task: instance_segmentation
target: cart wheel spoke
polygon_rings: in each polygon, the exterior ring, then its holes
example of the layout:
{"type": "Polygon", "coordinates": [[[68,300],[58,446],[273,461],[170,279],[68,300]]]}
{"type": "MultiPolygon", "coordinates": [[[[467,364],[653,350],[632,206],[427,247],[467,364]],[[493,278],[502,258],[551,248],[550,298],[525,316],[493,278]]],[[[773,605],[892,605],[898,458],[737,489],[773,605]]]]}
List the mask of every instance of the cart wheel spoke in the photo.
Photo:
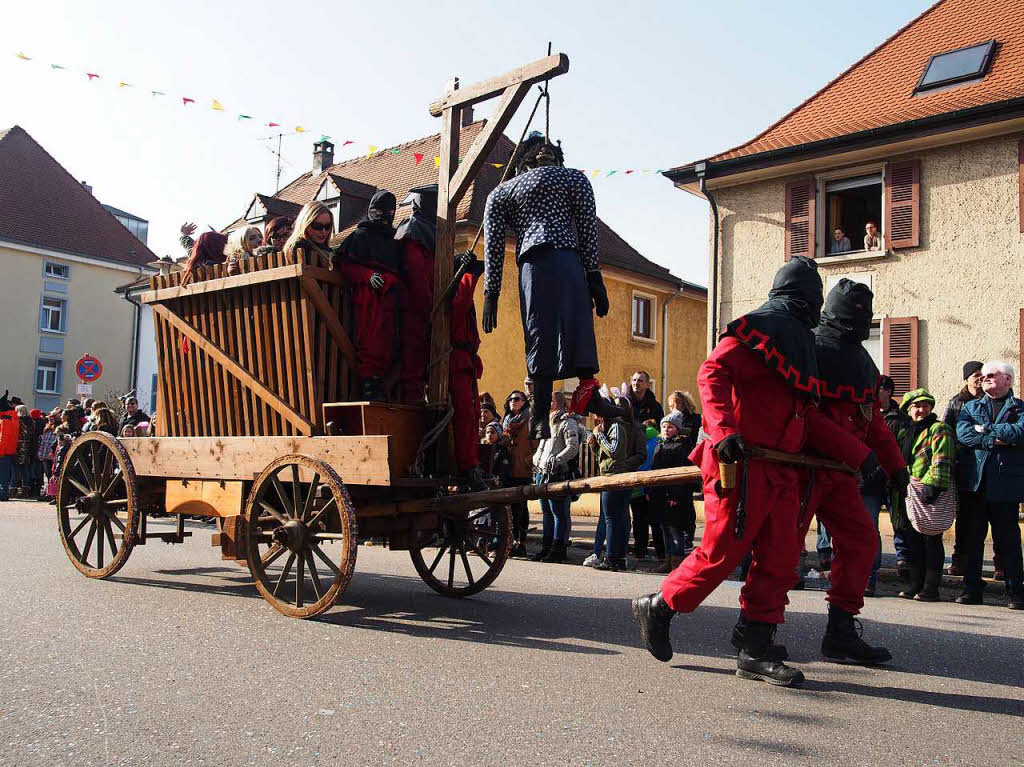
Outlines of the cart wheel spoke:
{"type": "Polygon", "coordinates": [[[129,503],[127,498],[122,498],[120,499],[113,499],[105,502],[107,506],[125,506],[129,503]]]}
{"type": "Polygon", "coordinates": [[[333,496],[313,517],[306,522],[308,528],[313,529],[324,515],[333,508],[337,508],[336,500],[333,496]]]}
{"type": "Polygon", "coordinates": [[[271,475],[270,480],[275,490],[282,505],[282,509],[285,515],[289,518],[294,517],[294,511],[286,497],[286,492],[276,473],[271,475]]]}
{"type": "Polygon", "coordinates": [[[91,525],[81,557],[82,561],[87,564],[90,550],[96,531],[97,526],[95,517],[90,517],[91,525]]]}
{"type": "Polygon", "coordinates": [[[315,543],[310,545],[311,552],[319,558],[336,576],[340,574],[340,572],[336,565],[332,562],[320,548],[315,543]]]}
{"type": "Polygon", "coordinates": [[[268,567],[282,555],[287,549],[279,544],[274,544],[261,558],[261,566],[264,568],[268,567]]]}
{"type": "Polygon", "coordinates": [[[438,564],[446,552],[448,548],[447,543],[440,548],[440,549],[432,564],[431,564],[428,571],[432,574],[436,568],[438,564]]]}
{"type": "Polygon", "coordinates": [[[86,515],[74,530],[68,536],[69,540],[74,538],[82,529],[82,528],[92,520],[92,517],[86,515]]]}
{"type": "Polygon", "coordinates": [[[275,597],[277,596],[285,582],[296,557],[295,553],[290,553],[284,568],[281,573],[272,592],[275,597]]]}
{"type": "Polygon", "coordinates": [[[298,517],[300,506],[300,499],[302,498],[301,487],[299,480],[299,468],[297,464],[291,464],[292,486],[292,502],[293,516],[298,517]]]}
{"type": "Polygon", "coordinates": [[[95,524],[97,531],[97,568],[102,569],[104,560],[104,536],[100,520],[97,517],[95,524]]]}
{"type": "Polygon", "coordinates": [[[301,608],[303,605],[303,590],[305,579],[304,571],[305,565],[305,557],[302,555],[297,556],[295,588],[295,606],[301,608]]]}
{"type": "Polygon", "coordinates": [[[456,551],[454,546],[451,546],[450,549],[448,577],[448,588],[454,588],[454,583],[455,561],[456,551]]]}
{"type": "Polygon", "coordinates": [[[470,543],[469,545],[473,552],[481,559],[486,563],[488,567],[492,567],[494,563],[493,560],[488,557],[485,551],[481,549],[478,545],[474,543],[470,543]]]}
{"type": "Polygon", "coordinates": [[[89,488],[77,481],[74,477],[68,476],[67,478],[69,483],[73,486],[83,495],[88,495],[90,492],[89,488]]]}
{"type": "Polygon", "coordinates": [[[89,442],[89,450],[92,473],[93,480],[90,484],[90,490],[97,491],[101,489],[101,469],[98,457],[95,443],[89,442]]]}
{"type": "MultiPolygon", "coordinates": [[[[88,487],[87,487],[81,491],[85,494],[91,493],[91,489],[95,484],[95,479],[90,469],[80,455],[77,461],[77,466],[80,469],[88,487]]],[[[88,446],[85,450],[89,450],[88,446]]]]}
{"type": "Polygon", "coordinates": [[[466,572],[467,578],[471,586],[475,583],[473,575],[471,570],[469,561],[464,548],[460,548],[459,552],[461,557],[464,568],[466,572]]]}
{"type": "Polygon", "coordinates": [[[108,516],[104,516],[101,520],[101,523],[105,531],[110,548],[111,556],[115,556],[118,549],[114,536],[111,523],[108,516]]]}
{"type": "Polygon", "coordinates": [[[110,522],[114,523],[119,529],[123,534],[126,530],[125,526],[117,516],[116,513],[109,509],[105,509],[104,513],[110,522]]]}
{"type": "Polygon", "coordinates": [[[312,512],[316,496],[319,487],[320,473],[315,473],[306,496],[301,518],[304,521],[308,520],[312,512]]]}
{"type": "Polygon", "coordinates": [[[305,553],[307,564],[307,569],[309,573],[313,587],[314,593],[318,602],[323,596],[323,591],[316,566],[314,556],[310,550],[305,553]]]}
{"type": "Polygon", "coordinates": [[[124,475],[120,473],[116,473],[111,480],[102,494],[103,498],[107,499],[116,485],[124,480],[124,475]]]}
{"type": "Polygon", "coordinates": [[[286,524],[288,520],[276,509],[268,504],[266,501],[260,500],[258,504],[275,519],[282,524],[286,524]]]}

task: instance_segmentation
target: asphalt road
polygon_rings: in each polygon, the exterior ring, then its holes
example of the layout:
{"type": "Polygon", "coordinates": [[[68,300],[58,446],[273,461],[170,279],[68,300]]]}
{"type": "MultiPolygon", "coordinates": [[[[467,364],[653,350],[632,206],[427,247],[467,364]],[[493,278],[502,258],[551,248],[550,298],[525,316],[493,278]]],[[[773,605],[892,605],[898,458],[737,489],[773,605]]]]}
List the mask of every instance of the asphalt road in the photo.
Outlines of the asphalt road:
{"type": "Polygon", "coordinates": [[[288,620],[269,607],[249,583],[247,571],[220,560],[204,529],[183,546],[138,546],[126,566],[109,581],[88,580],[71,567],[59,543],[52,506],[13,502],[0,505],[0,557],[7,597],[0,629],[0,765],[278,765],[282,764],[593,765],[1021,765],[1024,694],[1024,614],[1000,607],[910,603],[893,598],[871,600],[865,619],[866,637],[888,644],[895,658],[886,668],[870,669],[823,663],[816,652],[825,618],[821,592],[795,592],[780,637],[809,679],[803,689],[781,689],[736,679],[726,637],[735,619],[739,583],[726,582],[697,613],[673,621],[676,658],[660,665],[641,648],[627,600],[657,587],[660,576],[511,561],[492,589],[462,602],[438,596],[419,580],[406,553],[360,547],[356,575],[341,604],[317,621],[288,620]]]}

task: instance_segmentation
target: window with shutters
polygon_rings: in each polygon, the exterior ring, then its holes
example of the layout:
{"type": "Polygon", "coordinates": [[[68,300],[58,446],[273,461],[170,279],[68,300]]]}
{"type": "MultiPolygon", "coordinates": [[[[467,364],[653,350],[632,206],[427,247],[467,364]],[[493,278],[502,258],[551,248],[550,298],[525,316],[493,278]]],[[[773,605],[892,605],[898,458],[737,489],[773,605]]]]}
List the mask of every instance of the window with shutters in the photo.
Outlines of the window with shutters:
{"type": "Polygon", "coordinates": [[[882,323],[883,373],[894,380],[894,396],[897,400],[905,393],[918,387],[918,317],[905,317],[903,318],[885,318],[882,323]]]}
{"type": "Polygon", "coordinates": [[[824,206],[822,222],[827,233],[818,247],[818,257],[847,255],[873,250],[883,250],[884,239],[880,230],[883,208],[883,177],[881,172],[824,180],[824,206]]]}
{"type": "Polygon", "coordinates": [[[806,179],[786,184],[785,219],[785,256],[787,260],[796,256],[814,257],[816,250],[815,225],[816,221],[816,179],[806,179]]]}

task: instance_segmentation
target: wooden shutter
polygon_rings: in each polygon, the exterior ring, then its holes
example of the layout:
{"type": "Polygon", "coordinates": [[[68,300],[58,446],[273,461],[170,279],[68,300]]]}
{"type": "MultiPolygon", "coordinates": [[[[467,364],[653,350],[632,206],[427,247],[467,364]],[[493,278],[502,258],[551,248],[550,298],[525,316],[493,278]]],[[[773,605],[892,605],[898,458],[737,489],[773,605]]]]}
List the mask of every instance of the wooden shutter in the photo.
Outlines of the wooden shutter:
{"type": "Polygon", "coordinates": [[[920,241],[920,160],[913,160],[905,162],[887,164],[885,170],[885,215],[884,232],[887,248],[919,247],[920,241]]]}
{"type": "MultiPolygon", "coordinates": [[[[1018,170],[1019,190],[1019,208],[1020,232],[1024,234],[1024,138],[1018,141],[1018,160],[1019,166],[1018,170]]],[[[1024,367],[1024,360],[1022,360],[1022,367],[1024,367]]]]}
{"type": "Polygon", "coordinates": [[[883,373],[891,377],[894,383],[894,395],[897,399],[908,391],[918,388],[918,317],[904,317],[902,318],[884,318],[882,324],[883,346],[883,373]]]}
{"type": "Polygon", "coordinates": [[[816,220],[815,197],[815,181],[811,179],[787,183],[785,190],[785,259],[788,260],[795,256],[815,257],[815,224],[816,220]]]}

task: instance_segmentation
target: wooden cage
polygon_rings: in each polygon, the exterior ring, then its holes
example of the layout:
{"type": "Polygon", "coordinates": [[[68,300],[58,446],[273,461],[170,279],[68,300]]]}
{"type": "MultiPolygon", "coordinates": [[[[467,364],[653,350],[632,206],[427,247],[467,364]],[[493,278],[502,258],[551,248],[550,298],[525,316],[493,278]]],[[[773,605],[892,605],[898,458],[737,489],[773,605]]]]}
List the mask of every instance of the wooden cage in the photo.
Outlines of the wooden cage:
{"type": "Polygon", "coordinates": [[[140,300],[153,307],[158,361],[157,433],[161,436],[311,436],[324,434],[324,403],[350,402],[355,386],[355,351],[348,332],[353,312],[341,277],[317,256],[300,250],[293,254],[275,253],[241,260],[241,274],[228,275],[226,264],[199,269],[194,281],[182,286],[183,271],[154,277],[140,300]]]}

